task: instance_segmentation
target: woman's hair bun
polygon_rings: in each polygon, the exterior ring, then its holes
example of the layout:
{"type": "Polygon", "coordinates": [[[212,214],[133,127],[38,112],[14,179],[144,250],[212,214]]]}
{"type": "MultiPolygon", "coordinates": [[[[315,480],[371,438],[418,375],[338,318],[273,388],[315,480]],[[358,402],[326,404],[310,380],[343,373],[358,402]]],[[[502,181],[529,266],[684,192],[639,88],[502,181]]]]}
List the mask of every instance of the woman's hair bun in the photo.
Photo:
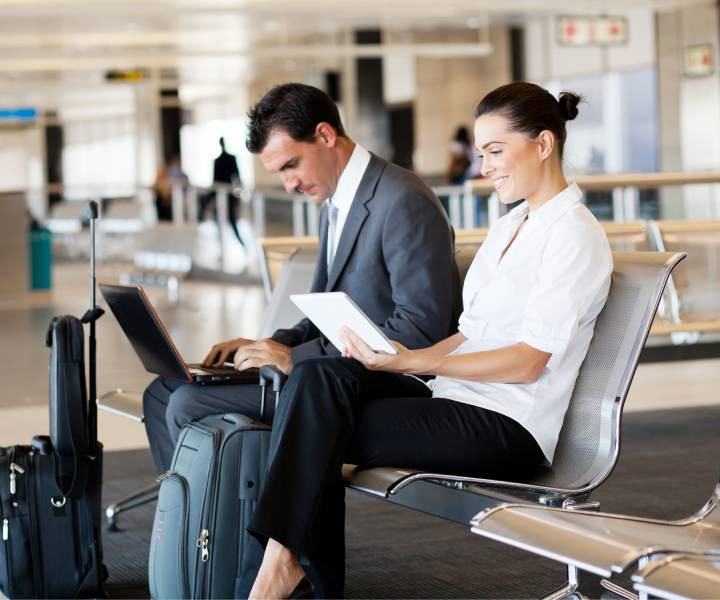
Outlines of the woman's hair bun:
{"type": "Polygon", "coordinates": [[[561,114],[566,121],[575,119],[578,114],[578,110],[577,105],[581,102],[582,98],[578,95],[571,92],[564,91],[560,95],[558,100],[561,114]]]}

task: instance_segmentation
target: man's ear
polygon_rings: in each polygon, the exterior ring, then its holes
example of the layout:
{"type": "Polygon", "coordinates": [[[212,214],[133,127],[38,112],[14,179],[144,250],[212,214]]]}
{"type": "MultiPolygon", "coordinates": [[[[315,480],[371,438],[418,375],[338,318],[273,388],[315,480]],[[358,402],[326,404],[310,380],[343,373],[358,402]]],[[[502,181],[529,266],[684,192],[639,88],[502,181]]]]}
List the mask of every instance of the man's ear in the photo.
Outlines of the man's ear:
{"type": "Polygon", "coordinates": [[[326,122],[320,122],[316,127],[315,132],[316,140],[330,148],[334,147],[337,141],[337,133],[333,127],[326,122]]]}
{"type": "Polygon", "coordinates": [[[543,130],[537,137],[537,141],[539,145],[539,156],[541,160],[545,160],[551,155],[555,145],[555,135],[551,131],[547,130],[543,130]]]}

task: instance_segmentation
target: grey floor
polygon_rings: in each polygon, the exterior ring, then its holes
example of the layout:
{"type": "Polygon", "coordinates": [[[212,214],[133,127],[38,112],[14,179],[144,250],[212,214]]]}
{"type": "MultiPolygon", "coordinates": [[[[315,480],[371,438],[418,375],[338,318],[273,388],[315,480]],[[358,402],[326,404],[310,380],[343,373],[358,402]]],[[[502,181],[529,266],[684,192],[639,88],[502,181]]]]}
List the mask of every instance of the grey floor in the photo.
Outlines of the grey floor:
{"type": "MultiPolygon", "coordinates": [[[[539,597],[561,583],[562,569],[555,564],[471,535],[468,529],[349,492],[347,528],[348,550],[346,593],[350,598],[526,598],[539,597]]],[[[605,510],[668,518],[684,516],[697,509],[710,494],[718,473],[720,409],[716,391],[720,388],[720,359],[640,365],[628,398],[621,459],[616,471],[597,493],[605,510]]],[[[48,432],[47,351],[42,342],[50,316],[64,313],[83,314],[87,303],[87,266],[81,262],[56,265],[52,291],[0,298],[0,377],[4,383],[0,399],[0,446],[27,442],[33,434],[48,432]]],[[[239,336],[255,336],[265,301],[261,289],[257,286],[188,281],[179,304],[171,304],[160,290],[148,290],[183,355],[189,360],[200,360],[213,342],[239,336]]],[[[103,413],[99,421],[100,437],[107,447],[104,497],[110,502],[146,484],[154,475],[143,428],[131,421],[103,413]]],[[[112,598],[148,598],[146,565],[153,509],[149,506],[129,514],[121,521],[122,531],[104,535],[106,558],[110,571],[109,591],[112,598]]],[[[112,316],[105,316],[98,324],[98,370],[99,392],[121,387],[140,392],[150,380],[112,316]]],[[[100,265],[98,280],[116,281],[128,265],[107,263],[100,265]]],[[[591,590],[599,591],[595,581],[588,582],[591,590]]]]}
{"type": "MultiPolygon", "coordinates": [[[[347,499],[347,574],[346,595],[350,598],[534,598],[542,596],[561,583],[564,570],[557,564],[470,534],[467,528],[351,492],[347,499]]],[[[678,518],[696,511],[709,496],[717,479],[720,450],[720,407],[640,412],[627,415],[623,427],[623,447],[620,461],[614,473],[594,496],[601,501],[603,510],[662,518],[678,518]]],[[[121,531],[104,534],[106,561],[110,571],[108,590],[112,598],[148,598],[146,564],[153,507],[143,507],[121,519],[121,531]]],[[[112,500],[146,482],[152,475],[147,451],[110,452],[106,458],[105,497],[112,500]]],[[[600,589],[595,578],[585,577],[584,581],[591,596],[599,596],[600,589]]]]}

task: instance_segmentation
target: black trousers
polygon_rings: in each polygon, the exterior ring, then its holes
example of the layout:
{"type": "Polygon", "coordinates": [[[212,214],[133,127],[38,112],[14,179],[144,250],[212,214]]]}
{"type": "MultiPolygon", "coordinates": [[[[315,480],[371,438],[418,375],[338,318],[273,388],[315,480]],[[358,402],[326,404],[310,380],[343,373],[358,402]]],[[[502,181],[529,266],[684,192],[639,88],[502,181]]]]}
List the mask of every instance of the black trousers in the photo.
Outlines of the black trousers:
{"type": "Polygon", "coordinates": [[[345,358],[319,358],[296,364],[283,390],[274,423],[270,449],[270,469],[249,529],[263,544],[271,537],[293,551],[325,574],[325,597],[341,597],[344,585],[344,490],[341,477],[342,463],[350,463],[365,466],[396,466],[478,477],[505,478],[523,477],[543,461],[542,453],[532,436],[515,421],[498,413],[455,401],[433,398],[427,386],[413,378],[402,375],[368,371],[354,360],[345,358]]]}
{"type": "MultiPolygon", "coordinates": [[[[173,379],[158,377],[146,388],[143,397],[143,404],[145,424],[151,451],[158,473],[163,473],[169,469],[177,440],[181,429],[184,425],[212,414],[239,413],[255,419],[260,418],[260,387],[256,385],[213,385],[201,386],[173,379]]],[[[271,423],[275,408],[273,401],[268,401],[267,406],[266,421],[271,423]]]]}

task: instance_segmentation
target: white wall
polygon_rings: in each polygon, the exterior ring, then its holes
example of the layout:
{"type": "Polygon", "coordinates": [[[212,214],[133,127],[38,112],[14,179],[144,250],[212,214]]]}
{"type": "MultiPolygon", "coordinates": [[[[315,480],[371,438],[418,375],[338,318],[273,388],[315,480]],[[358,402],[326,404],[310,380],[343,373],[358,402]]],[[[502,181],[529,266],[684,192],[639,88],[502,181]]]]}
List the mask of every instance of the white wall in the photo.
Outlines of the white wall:
{"type": "Polygon", "coordinates": [[[629,35],[628,44],[615,47],[574,47],[561,45],[556,41],[555,16],[540,16],[527,19],[525,29],[525,43],[526,79],[533,81],[539,81],[587,76],[616,70],[633,69],[655,65],[655,26],[654,13],[648,9],[633,9],[635,10],[612,11],[612,15],[621,15],[627,17],[629,35]]]}
{"type": "MultiPolygon", "coordinates": [[[[414,165],[416,170],[424,175],[443,175],[447,167],[450,141],[459,125],[472,126],[474,108],[482,97],[491,90],[511,80],[509,34],[506,28],[493,28],[491,32],[490,41],[494,49],[490,56],[483,58],[420,58],[416,60],[417,94],[415,105],[415,133],[416,147],[414,165]]],[[[477,41],[477,32],[469,30],[464,35],[456,34],[454,41],[461,42],[477,41]]]]}
{"type": "Polygon", "coordinates": [[[31,138],[31,128],[8,129],[0,129],[0,191],[8,191],[25,190],[30,187],[30,173],[28,167],[28,161],[32,155],[31,138]]]}
{"type": "MultiPolygon", "coordinates": [[[[720,32],[718,26],[718,9],[714,6],[697,6],[659,17],[660,30],[664,33],[658,46],[663,133],[663,142],[661,146],[661,161],[665,170],[701,171],[706,170],[720,170],[720,75],[718,71],[718,53],[717,49],[720,32]],[[702,77],[688,77],[683,74],[684,53],[687,46],[708,43],[714,48],[715,73],[702,77]]],[[[720,219],[720,185],[692,185],[682,189],[664,190],[662,197],[664,216],[676,218],[703,219],[720,219]]]]}

